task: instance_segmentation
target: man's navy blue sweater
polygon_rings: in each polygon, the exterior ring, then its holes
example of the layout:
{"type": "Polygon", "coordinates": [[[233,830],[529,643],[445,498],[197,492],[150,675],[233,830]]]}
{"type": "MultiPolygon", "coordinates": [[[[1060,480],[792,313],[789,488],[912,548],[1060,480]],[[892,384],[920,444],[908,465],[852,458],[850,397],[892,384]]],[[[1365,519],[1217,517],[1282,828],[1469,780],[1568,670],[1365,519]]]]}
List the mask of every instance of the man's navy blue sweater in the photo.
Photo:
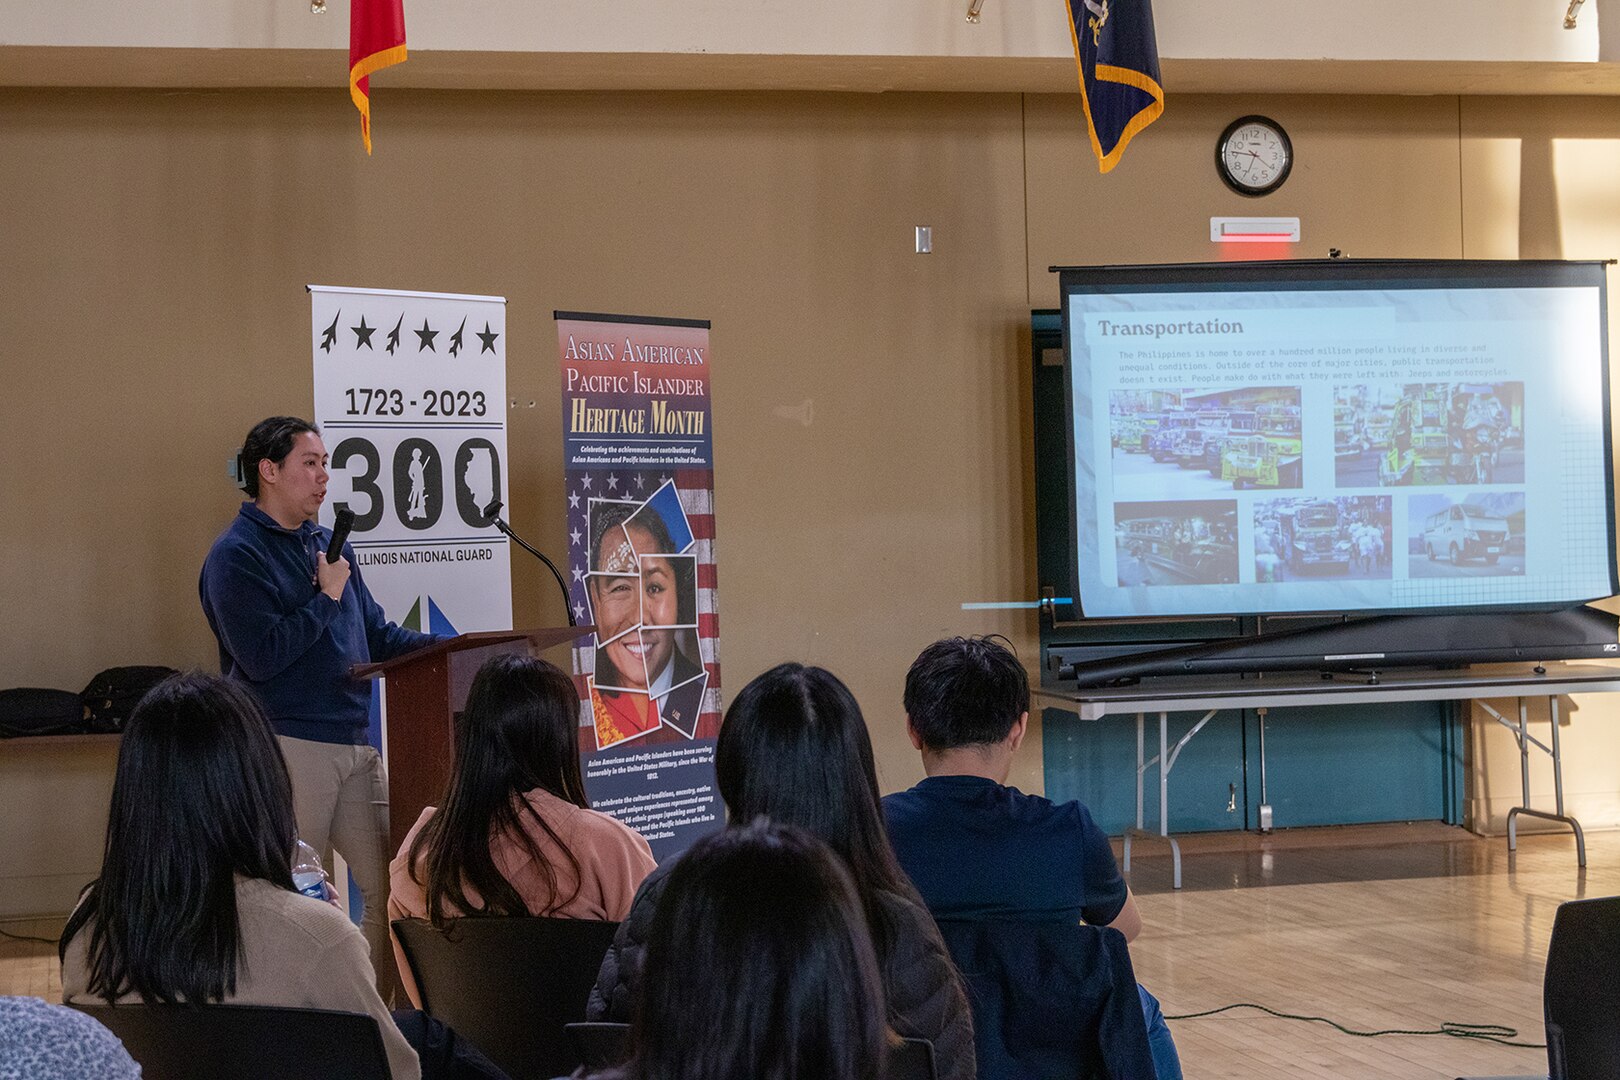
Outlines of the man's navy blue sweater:
{"type": "Polygon", "coordinates": [[[243,504],[236,519],[216,540],[203,565],[199,585],[203,610],[219,644],[222,673],[254,688],[277,734],[332,744],[364,744],[369,718],[370,684],[350,677],[352,665],[390,659],[433,642],[436,637],[407,630],[389,622],[363,582],[352,547],[342,549],[353,569],[338,603],[317,588],[315,566],[331,539],[330,530],[306,521],[293,530],[284,528],[251,501],[243,504]]]}

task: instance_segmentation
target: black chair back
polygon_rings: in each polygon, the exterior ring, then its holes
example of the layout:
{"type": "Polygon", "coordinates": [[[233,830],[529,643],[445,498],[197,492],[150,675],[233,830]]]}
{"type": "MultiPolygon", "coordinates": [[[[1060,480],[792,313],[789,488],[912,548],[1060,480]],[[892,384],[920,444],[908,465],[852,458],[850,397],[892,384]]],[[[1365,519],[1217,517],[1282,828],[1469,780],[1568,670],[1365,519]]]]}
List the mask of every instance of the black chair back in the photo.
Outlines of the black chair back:
{"type": "Polygon", "coordinates": [[[1558,908],[1549,945],[1544,985],[1544,1001],[1550,1080],[1611,1080],[1620,1076],[1620,896],[1566,902],[1558,908]]]}
{"type": "MultiPolygon", "coordinates": [[[[567,1024],[567,1030],[585,1066],[590,1070],[606,1069],[622,1064],[628,1056],[629,1024],[605,1022],[582,1022],[567,1024]]],[[[885,1073],[886,1080],[936,1080],[934,1046],[926,1039],[904,1038],[890,1048],[885,1073]]]]}
{"type": "Polygon", "coordinates": [[[628,1055],[628,1038],[630,1027],[627,1023],[609,1022],[577,1022],[566,1025],[566,1031],[583,1065],[592,1071],[614,1067],[623,1063],[628,1055]]]}
{"type": "Polygon", "coordinates": [[[546,1080],[571,1073],[582,1061],[565,1033],[566,1024],[584,1020],[587,1000],[618,924],[612,922],[530,917],[460,918],[444,933],[422,920],[396,920],[392,924],[419,990],[424,1011],[455,1029],[515,1080],[546,1080]]]}
{"type": "Polygon", "coordinates": [[[928,1039],[904,1038],[890,1049],[885,1076],[887,1080],[936,1080],[935,1054],[933,1045],[928,1039]]]}
{"type": "Polygon", "coordinates": [[[144,1080],[390,1080],[389,1065],[377,1022],[367,1014],[311,1009],[221,1004],[213,1005],[72,1005],[110,1029],[140,1066],[144,1080]]]}

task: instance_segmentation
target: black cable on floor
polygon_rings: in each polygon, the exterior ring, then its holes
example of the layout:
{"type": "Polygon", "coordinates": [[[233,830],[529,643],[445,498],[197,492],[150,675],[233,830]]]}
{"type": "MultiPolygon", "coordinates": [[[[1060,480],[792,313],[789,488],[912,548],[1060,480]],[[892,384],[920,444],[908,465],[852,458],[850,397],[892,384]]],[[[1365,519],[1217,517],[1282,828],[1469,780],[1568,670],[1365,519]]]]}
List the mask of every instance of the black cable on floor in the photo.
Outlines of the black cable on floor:
{"type": "Polygon", "coordinates": [[[24,935],[13,934],[0,928],[0,937],[12,940],[39,943],[51,945],[57,945],[58,941],[53,939],[24,935]]]}
{"type": "Polygon", "coordinates": [[[1439,1028],[1422,1030],[1404,1029],[1389,1029],[1373,1031],[1356,1031],[1325,1017],[1288,1014],[1259,1004],[1243,1002],[1231,1004],[1202,1012],[1179,1015],[1165,1015],[1166,1020],[1185,1020],[1210,1016],[1235,1009],[1246,1008],[1256,1009],[1278,1018],[1325,1023],[1345,1034],[1360,1037],[1372,1037],[1396,1035],[1443,1036],[1492,1042],[1507,1046],[1537,1049],[1546,1049],[1545,1044],[1514,1041],[1519,1033],[1515,1028],[1491,1024],[1468,1024],[1451,1021],[1443,1021],[1439,1028]]]}

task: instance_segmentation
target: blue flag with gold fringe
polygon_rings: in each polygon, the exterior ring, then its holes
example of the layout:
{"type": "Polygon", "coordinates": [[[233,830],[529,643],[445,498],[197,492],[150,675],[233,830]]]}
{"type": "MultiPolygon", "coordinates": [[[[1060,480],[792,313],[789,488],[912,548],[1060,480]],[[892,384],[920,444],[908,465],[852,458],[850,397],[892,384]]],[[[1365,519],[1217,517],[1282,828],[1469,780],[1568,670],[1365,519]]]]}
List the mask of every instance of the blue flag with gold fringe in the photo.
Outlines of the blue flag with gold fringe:
{"type": "Polygon", "coordinates": [[[1163,113],[1164,101],[1150,0],[1068,0],[1083,102],[1091,141],[1101,172],[1106,173],[1115,168],[1131,138],[1163,113]]]}

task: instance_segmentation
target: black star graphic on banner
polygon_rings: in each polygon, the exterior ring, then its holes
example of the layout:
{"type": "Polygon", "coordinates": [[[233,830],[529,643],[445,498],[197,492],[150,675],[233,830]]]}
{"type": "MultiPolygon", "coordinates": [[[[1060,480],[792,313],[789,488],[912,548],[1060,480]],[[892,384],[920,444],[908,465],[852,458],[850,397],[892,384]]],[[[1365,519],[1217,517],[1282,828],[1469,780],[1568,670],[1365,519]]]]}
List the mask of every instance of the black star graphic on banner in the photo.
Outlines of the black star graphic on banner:
{"type": "Polygon", "coordinates": [[[393,329],[389,334],[387,340],[386,352],[393,354],[398,347],[403,319],[403,313],[393,329]]]}
{"type": "Polygon", "coordinates": [[[494,352],[494,342],[500,335],[495,332],[491,332],[489,324],[486,320],[485,330],[476,334],[482,342],[481,354],[484,352],[494,352]]]}
{"type": "Polygon", "coordinates": [[[419,338],[419,352],[424,350],[436,352],[434,340],[439,331],[430,329],[427,321],[424,317],[424,323],[422,329],[413,331],[419,338]]]}
{"type": "Polygon", "coordinates": [[[356,349],[363,345],[369,349],[373,349],[370,339],[375,328],[367,326],[363,315],[359,327],[351,327],[351,331],[355,333],[357,338],[356,349]]]}
{"type": "Polygon", "coordinates": [[[341,316],[341,308],[334,317],[332,324],[323,332],[320,348],[324,351],[330,352],[336,338],[338,331],[338,322],[341,316]]]}
{"type": "Polygon", "coordinates": [[[451,356],[457,356],[463,345],[463,332],[465,327],[466,319],[464,316],[461,324],[451,338],[451,342],[448,351],[451,356]]]}

